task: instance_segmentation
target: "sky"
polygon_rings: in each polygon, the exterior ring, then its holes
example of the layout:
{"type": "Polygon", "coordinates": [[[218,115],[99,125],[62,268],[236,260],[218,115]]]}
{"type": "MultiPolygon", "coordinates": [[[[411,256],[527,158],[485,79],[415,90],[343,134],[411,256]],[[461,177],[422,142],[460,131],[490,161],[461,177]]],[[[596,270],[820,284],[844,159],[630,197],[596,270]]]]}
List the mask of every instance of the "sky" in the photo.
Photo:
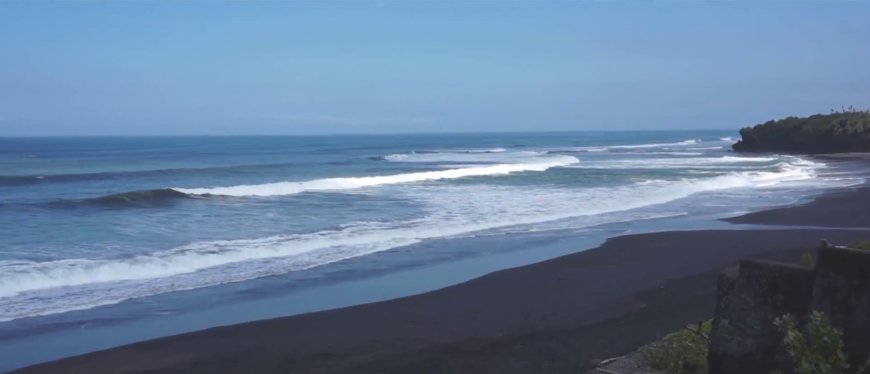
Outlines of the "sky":
{"type": "Polygon", "coordinates": [[[851,105],[862,108],[870,107],[870,2],[580,2],[484,1],[196,2],[126,1],[122,2],[0,2],[0,136],[305,134],[696,129],[734,129],[790,115],[806,115],[851,105]]]}

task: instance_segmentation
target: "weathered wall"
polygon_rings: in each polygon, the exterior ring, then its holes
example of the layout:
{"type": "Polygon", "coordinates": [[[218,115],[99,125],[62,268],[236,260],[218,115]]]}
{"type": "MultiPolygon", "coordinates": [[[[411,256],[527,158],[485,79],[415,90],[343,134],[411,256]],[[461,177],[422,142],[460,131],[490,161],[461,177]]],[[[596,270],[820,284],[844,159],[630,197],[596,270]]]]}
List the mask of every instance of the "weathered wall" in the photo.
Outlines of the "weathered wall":
{"type": "Polygon", "coordinates": [[[711,346],[709,360],[711,374],[740,373],[769,373],[781,367],[786,358],[781,356],[779,346],[782,338],[773,323],[776,318],[785,314],[802,316],[808,314],[813,286],[813,271],[802,267],[757,260],[745,260],[740,263],[739,274],[724,274],[720,277],[719,292],[711,336],[711,346]]]}
{"type": "Polygon", "coordinates": [[[820,251],[817,262],[811,309],[821,311],[828,315],[833,326],[843,330],[843,339],[853,367],[858,367],[865,362],[870,354],[870,251],[840,248],[831,248],[820,251]]]}
{"type": "Polygon", "coordinates": [[[811,311],[820,310],[828,315],[832,325],[844,331],[844,342],[854,368],[859,367],[870,355],[870,251],[830,247],[819,249],[818,259],[814,270],[795,265],[756,260],[743,260],[737,269],[728,269],[720,275],[716,309],[712,327],[709,361],[711,374],[771,373],[774,369],[789,374],[791,365],[780,348],[782,336],[772,323],[776,318],[786,314],[795,315],[804,323],[811,311]]]}

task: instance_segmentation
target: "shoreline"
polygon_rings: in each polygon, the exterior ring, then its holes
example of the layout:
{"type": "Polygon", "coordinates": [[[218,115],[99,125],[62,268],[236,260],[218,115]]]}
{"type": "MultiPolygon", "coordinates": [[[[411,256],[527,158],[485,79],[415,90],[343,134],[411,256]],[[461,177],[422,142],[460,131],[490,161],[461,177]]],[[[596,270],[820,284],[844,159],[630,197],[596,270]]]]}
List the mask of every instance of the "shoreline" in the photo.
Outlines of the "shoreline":
{"type": "Polygon", "coordinates": [[[320,373],[343,372],[565,372],[582,370],[590,361],[626,353],[680,327],[712,315],[717,273],[741,258],[760,255],[771,259],[794,260],[807,248],[815,247],[821,237],[840,244],[870,238],[870,231],[860,230],[870,220],[870,186],[857,186],[823,194],[808,204],[767,210],[725,220],[736,223],[813,226],[818,227],[834,225],[850,229],[820,228],[672,231],[612,237],[599,247],[529,265],[502,270],[459,284],[413,296],[331,310],[220,327],[146,341],[26,367],[15,373],[102,372],[311,372],[320,373]]]}

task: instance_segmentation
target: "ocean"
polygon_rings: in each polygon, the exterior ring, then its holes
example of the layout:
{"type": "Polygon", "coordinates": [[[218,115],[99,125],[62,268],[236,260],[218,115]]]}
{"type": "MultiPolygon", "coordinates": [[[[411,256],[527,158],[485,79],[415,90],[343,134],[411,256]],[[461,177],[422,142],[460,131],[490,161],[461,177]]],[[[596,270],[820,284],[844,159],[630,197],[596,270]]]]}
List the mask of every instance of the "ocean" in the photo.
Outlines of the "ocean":
{"type": "Polygon", "coordinates": [[[386,299],[438,288],[506,267],[517,266],[593,247],[609,236],[635,232],[732,226],[715,219],[755,210],[800,202],[829,189],[862,183],[865,177],[852,164],[795,156],[768,154],[739,155],[730,150],[736,131],[698,131],[307,136],[0,138],[0,370],[159,336],[226,324],[386,299]]]}

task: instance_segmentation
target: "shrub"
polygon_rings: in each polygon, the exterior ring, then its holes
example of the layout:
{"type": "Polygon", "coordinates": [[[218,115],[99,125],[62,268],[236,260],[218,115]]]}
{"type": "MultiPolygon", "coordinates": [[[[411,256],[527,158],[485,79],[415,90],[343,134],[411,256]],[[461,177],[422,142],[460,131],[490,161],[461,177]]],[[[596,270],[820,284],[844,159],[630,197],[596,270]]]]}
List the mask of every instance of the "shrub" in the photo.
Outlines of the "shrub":
{"type": "Polygon", "coordinates": [[[709,349],[709,341],[708,337],[711,329],[711,321],[708,320],[697,325],[690,326],[685,329],[669,334],[659,341],[646,346],[640,352],[647,364],[654,369],[670,374],[703,374],[708,372],[707,361],[709,349]]]}
{"type": "Polygon", "coordinates": [[[800,264],[805,267],[809,268],[813,268],[814,266],[814,260],[811,252],[810,251],[806,251],[801,255],[800,260],[800,264]]]}
{"type": "Polygon", "coordinates": [[[863,241],[858,241],[854,246],[854,248],[859,249],[866,250],[870,250],[870,241],[866,240],[861,240],[863,241]]]}
{"type": "Polygon", "coordinates": [[[849,367],[842,339],[842,332],[832,326],[824,313],[815,311],[810,314],[810,319],[803,331],[798,330],[796,319],[789,314],[776,319],[774,325],[784,334],[783,345],[788,356],[791,360],[796,374],[844,374],[849,367]]]}

